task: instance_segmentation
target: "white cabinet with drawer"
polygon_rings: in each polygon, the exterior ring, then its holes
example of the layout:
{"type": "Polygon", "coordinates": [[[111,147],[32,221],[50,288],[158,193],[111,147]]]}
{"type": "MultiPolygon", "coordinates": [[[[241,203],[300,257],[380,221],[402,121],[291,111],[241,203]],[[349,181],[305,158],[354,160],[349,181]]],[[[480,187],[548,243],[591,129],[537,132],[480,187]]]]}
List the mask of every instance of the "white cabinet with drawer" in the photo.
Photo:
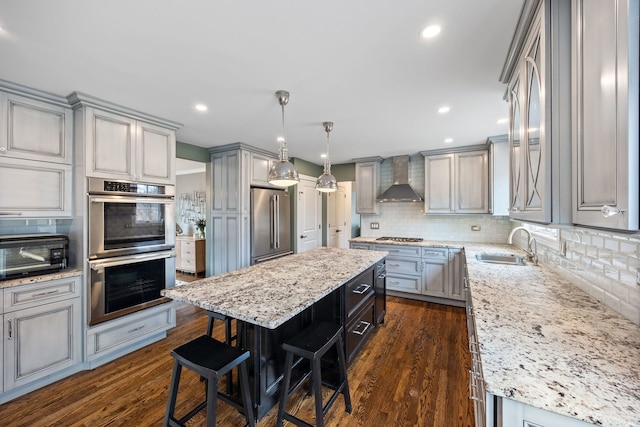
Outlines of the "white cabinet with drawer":
{"type": "Polygon", "coordinates": [[[74,372],[79,369],[82,359],[81,276],[76,276],[3,289],[3,357],[3,394],[0,401],[4,401],[59,379],[54,376],[62,371],[74,372]],[[16,393],[6,394],[14,389],[20,389],[16,393]]]}

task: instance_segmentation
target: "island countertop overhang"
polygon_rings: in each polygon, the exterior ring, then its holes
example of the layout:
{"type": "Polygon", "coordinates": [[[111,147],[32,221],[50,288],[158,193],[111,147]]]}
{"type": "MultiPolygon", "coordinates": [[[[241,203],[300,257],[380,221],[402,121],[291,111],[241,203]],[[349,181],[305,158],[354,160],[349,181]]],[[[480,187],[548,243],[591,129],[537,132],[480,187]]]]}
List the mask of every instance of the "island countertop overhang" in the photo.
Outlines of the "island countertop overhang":
{"type": "Polygon", "coordinates": [[[386,257],[387,252],[322,247],[233,271],[216,276],[209,277],[162,291],[163,295],[178,301],[184,302],[263,327],[274,329],[342,286],[355,277],[386,257]]]}

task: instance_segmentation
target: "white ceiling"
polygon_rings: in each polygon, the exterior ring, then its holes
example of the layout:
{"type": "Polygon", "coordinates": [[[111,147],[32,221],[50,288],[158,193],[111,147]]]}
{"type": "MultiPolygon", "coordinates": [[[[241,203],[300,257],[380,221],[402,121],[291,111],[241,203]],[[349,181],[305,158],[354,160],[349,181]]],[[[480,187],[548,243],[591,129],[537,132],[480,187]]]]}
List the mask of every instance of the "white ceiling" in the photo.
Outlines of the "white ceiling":
{"type": "Polygon", "coordinates": [[[482,143],[489,136],[507,133],[507,124],[497,124],[498,119],[507,117],[507,104],[502,99],[505,88],[498,80],[523,0],[326,0],[313,2],[301,0],[171,0],[0,0],[0,79],[65,96],[76,90],[126,107],[182,123],[177,140],[204,147],[241,142],[277,153],[282,113],[274,92],[280,88],[292,93],[285,111],[285,128],[290,156],[321,164],[326,141],[322,121],[334,121],[331,137],[331,160],[335,164],[371,156],[387,157],[445,147],[444,138],[453,138],[452,147],[482,143]],[[441,24],[443,33],[433,39],[420,39],[419,32],[428,24],[441,24]],[[200,102],[209,105],[206,113],[195,112],[194,104],[200,102]],[[448,115],[437,114],[438,107],[451,106],[448,115]]]}

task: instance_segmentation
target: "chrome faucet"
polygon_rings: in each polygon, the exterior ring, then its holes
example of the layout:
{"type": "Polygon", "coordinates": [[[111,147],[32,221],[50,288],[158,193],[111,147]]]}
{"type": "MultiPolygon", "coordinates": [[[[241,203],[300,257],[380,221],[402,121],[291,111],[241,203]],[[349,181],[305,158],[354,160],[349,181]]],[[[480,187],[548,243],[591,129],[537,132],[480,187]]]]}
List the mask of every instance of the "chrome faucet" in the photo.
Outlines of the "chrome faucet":
{"type": "Polygon", "coordinates": [[[526,227],[520,226],[513,229],[510,233],[508,237],[508,243],[513,245],[513,237],[516,232],[520,230],[524,231],[527,235],[527,248],[523,250],[527,253],[527,260],[534,263],[536,266],[538,262],[537,249],[537,241],[531,235],[530,231],[526,227]],[[532,245],[535,247],[532,249],[532,245]]]}

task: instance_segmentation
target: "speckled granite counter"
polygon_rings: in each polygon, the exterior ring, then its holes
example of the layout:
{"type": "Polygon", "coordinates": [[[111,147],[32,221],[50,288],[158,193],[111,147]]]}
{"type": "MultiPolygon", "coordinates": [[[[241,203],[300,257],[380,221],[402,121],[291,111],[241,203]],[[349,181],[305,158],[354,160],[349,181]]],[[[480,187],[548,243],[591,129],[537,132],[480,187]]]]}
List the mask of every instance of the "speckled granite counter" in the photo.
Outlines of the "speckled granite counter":
{"type": "Polygon", "coordinates": [[[54,273],[35,276],[21,278],[3,281],[0,281],[0,289],[8,288],[22,285],[38,283],[51,280],[60,279],[68,277],[73,277],[83,275],[82,270],[74,269],[68,269],[58,272],[54,273]]]}
{"type": "Polygon", "coordinates": [[[163,291],[163,295],[179,301],[185,302],[263,327],[274,329],[335,290],[386,256],[386,252],[328,248],[318,248],[299,254],[295,254],[264,263],[223,274],[206,278],[163,291]]]}
{"type": "Polygon", "coordinates": [[[536,407],[572,417],[598,425],[616,427],[640,426],[640,328],[593,298],[545,266],[515,266],[483,263],[476,260],[475,253],[523,253],[510,245],[483,245],[473,244],[465,247],[484,378],[488,392],[536,407]]]}
{"type": "Polygon", "coordinates": [[[640,327],[627,320],[545,266],[516,266],[484,263],[476,260],[476,253],[512,253],[524,255],[522,251],[510,245],[484,244],[465,244],[458,242],[436,242],[402,243],[376,240],[372,238],[357,238],[350,241],[360,243],[465,248],[485,385],[488,392],[536,407],[598,425],[612,427],[640,426],[640,327]]]}

